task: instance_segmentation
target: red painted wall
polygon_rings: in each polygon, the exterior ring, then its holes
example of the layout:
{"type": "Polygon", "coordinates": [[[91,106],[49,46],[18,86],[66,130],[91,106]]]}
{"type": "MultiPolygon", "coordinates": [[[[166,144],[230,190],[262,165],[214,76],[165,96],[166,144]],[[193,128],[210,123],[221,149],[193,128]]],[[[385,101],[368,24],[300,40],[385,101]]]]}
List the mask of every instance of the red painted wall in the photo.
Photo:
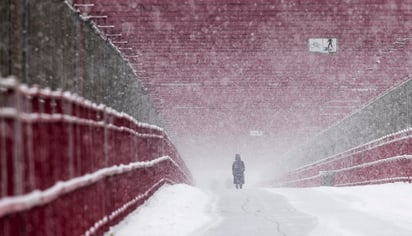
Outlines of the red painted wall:
{"type": "Polygon", "coordinates": [[[102,105],[98,106],[84,99],[65,93],[21,86],[14,80],[1,80],[0,86],[0,235],[10,236],[19,235],[99,235],[140,205],[158,188],[165,183],[191,183],[191,177],[189,172],[164,130],[157,127],[138,122],[125,114],[121,114],[102,105]]]}
{"type": "Polygon", "coordinates": [[[334,186],[342,186],[391,182],[400,181],[412,182],[412,128],[392,134],[357,147],[353,149],[333,156],[303,167],[297,169],[288,173],[277,180],[277,185],[299,187],[305,187],[318,186],[322,185],[322,173],[327,172],[331,173],[334,177],[334,186]]]}

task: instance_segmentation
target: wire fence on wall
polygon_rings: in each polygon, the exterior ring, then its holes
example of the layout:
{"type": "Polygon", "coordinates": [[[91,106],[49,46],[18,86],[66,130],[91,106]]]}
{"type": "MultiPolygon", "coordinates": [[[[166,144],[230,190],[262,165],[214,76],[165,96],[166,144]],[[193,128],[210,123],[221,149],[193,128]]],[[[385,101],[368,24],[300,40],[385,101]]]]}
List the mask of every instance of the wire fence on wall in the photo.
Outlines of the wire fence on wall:
{"type": "Polygon", "coordinates": [[[54,1],[50,0],[38,1],[17,1],[7,0],[0,3],[0,58],[0,76],[14,75],[24,83],[31,85],[37,84],[41,87],[59,88],[82,96],[96,103],[101,103],[128,114],[141,121],[162,126],[158,115],[148,94],[138,77],[138,73],[134,72],[127,61],[117,49],[101,34],[90,20],[83,19],[76,10],[64,1],[54,1]]]}

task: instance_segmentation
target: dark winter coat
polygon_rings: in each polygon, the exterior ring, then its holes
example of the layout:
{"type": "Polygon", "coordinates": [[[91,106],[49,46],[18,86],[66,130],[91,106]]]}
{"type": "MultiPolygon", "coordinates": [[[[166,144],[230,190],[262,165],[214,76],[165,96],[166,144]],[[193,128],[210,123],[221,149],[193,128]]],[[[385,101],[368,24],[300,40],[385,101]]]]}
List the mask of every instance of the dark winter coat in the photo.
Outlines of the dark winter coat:
{"type": "Polygon", "coordinates": [[[233,162],[232,167],[232,172],[234,179],[234,184],[244,184],[244,175],[245,167],[244,162],[240,160],[237,160],[233,162]]]}

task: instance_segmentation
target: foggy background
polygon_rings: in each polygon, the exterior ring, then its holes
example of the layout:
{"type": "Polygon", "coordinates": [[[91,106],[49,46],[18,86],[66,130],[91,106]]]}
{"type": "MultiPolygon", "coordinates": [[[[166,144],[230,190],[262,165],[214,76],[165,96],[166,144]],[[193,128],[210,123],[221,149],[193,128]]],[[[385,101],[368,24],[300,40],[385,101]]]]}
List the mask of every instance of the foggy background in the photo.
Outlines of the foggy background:
{"type": "Polygon", "coordinates": [[[166,129],[199,182],[207,182],[208,174],[221,184],[226,182],[235,153],[240,153],[247,166],[247,183],[257,184],[296,167],[341,152],[379,137],[411,127],[410,83],[385,96],[385,92],[407,80],[412,68],[410,1],[251,1],[144,1],[121,2],[95,1],[91,7],[78,1],[61,3],[45,0],[40,2],[23,1],[0,4],[0,32],[3,36],[0,42],[0,72],[2,76],[15,75],[24,83],[63,89],[129,114],[140,121],[155,124],[166,129]],[[335,52],[310,52],[310,39],[335,39],[335,52]]]}

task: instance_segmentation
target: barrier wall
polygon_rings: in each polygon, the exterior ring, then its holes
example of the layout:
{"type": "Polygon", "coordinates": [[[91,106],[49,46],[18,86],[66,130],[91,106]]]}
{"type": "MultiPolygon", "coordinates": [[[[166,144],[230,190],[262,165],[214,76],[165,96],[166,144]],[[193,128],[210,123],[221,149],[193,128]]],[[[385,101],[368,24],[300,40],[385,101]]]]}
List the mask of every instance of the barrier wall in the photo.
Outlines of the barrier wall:
{"type": "Polygon", "coordinates": [[[281,176],[276,181],[278,185],[285,186],[304,187],[326,185],[341,186],[390,182],[397,181],[411,181],[412,169],[412,78],[373,100],[367,105],[318,135],[308,142],[292,151],[286,155],[295,168],[281,176]]]}
{"type": "Polygon", "coordinates": [[[288,168],[292,169],[315,162],[363,145],[377,139],[412,127],[412,80],[410,76],[406,81],[374,99],[370,103],[338,122],[307,142],[298,147],[286,154],[283,158],[288,161],[288,168]]]}
{"type": "Polygon", "coordinates": [[[403,181],[412,182],[412,128],[404,130],[370,142],[347,151],[313,163],[302,167],[288,173],[277,180],[278,185],[282,186],[301,187],[306,187],[326,185],[333,186],[343,186],[403,181]]]}
{"type": "Polygon", "coordinates": [[[13,79],[0,79],[0,235],[100,235],[141,204],[158,188],[165,183],[190,183],[191,179],[189,172],[164,130],[158,127],[138,122],[126,114],[120,113],[102,105],[98,106],[82,98],[60,91],[53,91],[20,85],[13,79]]]}

